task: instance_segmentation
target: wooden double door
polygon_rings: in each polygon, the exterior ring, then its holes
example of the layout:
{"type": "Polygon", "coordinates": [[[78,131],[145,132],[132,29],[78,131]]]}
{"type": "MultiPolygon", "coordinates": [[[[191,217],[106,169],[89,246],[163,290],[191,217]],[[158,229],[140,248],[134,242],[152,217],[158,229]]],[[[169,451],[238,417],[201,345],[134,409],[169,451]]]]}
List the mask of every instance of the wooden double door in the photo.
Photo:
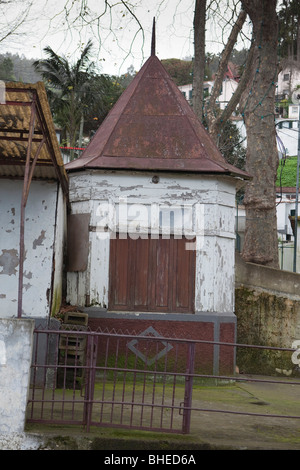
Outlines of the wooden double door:
{"type": "Polygon", "coordinates": [[[172,237],[168,239],[159,238],[133,239],[128,236],[124,239],[118,235],[110,241],[110,273],[109,296],[109,310],[126,311],[183,313],[194,313],[195,277],[195,250],[186,250],[186,244],[191,242],[184,238],[178,239],[172,237]]]}

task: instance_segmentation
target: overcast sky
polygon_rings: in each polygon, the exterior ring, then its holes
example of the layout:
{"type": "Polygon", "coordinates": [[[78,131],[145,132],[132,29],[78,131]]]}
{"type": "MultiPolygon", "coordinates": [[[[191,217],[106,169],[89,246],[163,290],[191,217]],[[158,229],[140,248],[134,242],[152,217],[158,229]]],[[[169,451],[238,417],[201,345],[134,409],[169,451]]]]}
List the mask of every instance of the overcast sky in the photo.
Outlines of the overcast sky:
{"type": "MultiPolygon", "coordinates": [[[[94,42],[94,58],[99,65],[102,73],[115,74],[119,75],[126,72],[132,64],[137,71],[149,56],[151,47],[151,36],[153,17],[156,17],[156,53],[159,59],[193,57],[193,22],[194,0],[130,0],[130,4],[135,6],[134,11],[143,28],[143,33],[139,29],[139,25],[126,8],[117,0],[111,0],[110,4],[117,5],[102,15],[99,28],[95,20],[91,23],[73,22],[79,11],[79,5],[85,2],[91,13],[87,19],[105,12],[105,0],[82,0],[78,1],[64,0],[35,0],[23,28],[19,30],[23,35],[0,42],[0,53],[10,52],[36,59],[44,57],[43,48],[48,45],[57,53],[68,56],[74,61],[78,56],[80,48],[91,38],[94,42]],[[74,4],[69,16],[69,22],[65,22],[64,5],[68,7],[74,4]]],[[[219,15],[215,15],[213,21],[208,22],[206,37],[206,52],[220,52],[223,48],[221,35],[217,25],[223,20],[219,15]]],[[[17,8],[1,7],[6,9],[2,15],[3,21],[11,22],[17,14],[17,8]]]]}

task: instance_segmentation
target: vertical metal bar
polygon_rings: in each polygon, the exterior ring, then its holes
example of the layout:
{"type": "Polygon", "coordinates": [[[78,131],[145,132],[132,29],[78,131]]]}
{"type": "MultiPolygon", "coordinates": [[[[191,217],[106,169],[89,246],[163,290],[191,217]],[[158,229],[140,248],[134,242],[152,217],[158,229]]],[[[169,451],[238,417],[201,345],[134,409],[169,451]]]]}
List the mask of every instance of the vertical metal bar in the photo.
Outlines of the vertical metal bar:
{"type": "Polygon", "coordinates": [[[195,347],[195,343],[190,343],[188,348],[187,367],[186,371],[185,388],[184,407],[183,411],[182,432],[185,433],[189,433],[190,429],[192,399],[193,377],[194,369],[195,347]]]}
{"type": "Polygon", "coordinates": [[[173,382],[173,389],[172,396],[171,409],[170,426],[170,430],[172,430],[173,426],[174,411],[175,397],[176,386],[177,372],[178,356],[178,352],[179,346],[177,342],[175,345],[176,350],[175,353],[174,369],[173,382]]]}
{"type": "Polygon", "coordinates": [[[120,424],[124,423],[123,422],[124,403],[126,394],[126,373],[127,375],[126,369],[128,369],[128,353],[129,349],[127,346],[125,349],[125,354],[124,369],[125,369],[123,373],[123,383],[122,396],[121,415],[120,420],[120,424]]]}
{"type": "Polygon", "coordinates": [[[147,376],[148,370],[148,366],[149,346],[149,341],[147,341],[147,345],[145,357],[144,368],[144,373],[142,395],[141,399],[142,398],[141,402],[142,404],[141,408],[140,423],[141,428],[143,424],[144,410],[145,396],[146,390],[147,376]]]}
{"type": "Polygon", "coordinates": [[[55,407],[55,393],[57,380],[57,376],[59,369],[59,352],[60,334],[59,332],[55,334],[56,339],[56,343],[54,360],[53,371],[55,375],[55,379],[53,379],[52,396],[51,416],[51,419],[53,419],[55,407]]]}
{"type": "Polygon", "coordinates": [[[165,351],[167,351],[165,355],[164,362],[164,369],[162,378],[163,382],[162,390],[161,409],[160,426],[162,430],[163,427],[163,420],[165,408],[165,396],[166,388],[167,370],[167,362],[168,350],[165,351]]]}
{"type": "Polygon", "coordinates": [[[86,431],[89,432],[92,420],[92,412],[94,395],[95,385],[96,364],[97,356],[98,336],[93,335],[89,334],[87,339],[87,343],[86,366],[87,366],[86,379],[85,397],[84,404],[84,416],[83,420],[86,427],[86,431]]]}
{"type": "Polygon", "coordinates": [[[74,417],[75,410],[76,392],[76,385],[77,381],[78,371],[83,370],[81,369],[80,368],[80,340],[78,334],[75,336],[71,335],[71,343],[75,344],[74,364],[73,375],[73,398],[72,403],[71,412],[72,420],[74,417]]]}
{"type": "Polygon", "coordinates": [[[64,358],[63,371],[63,388],[61,406],[61,416],[63,420],[64,414],[64,405],[66,393],[67,378],[68,370],[67,366],[68,360],[68,333],[66,336],[66,345],[64,358]]]}
{"type": "Polygon", "coordinates": [[[41,417],[45,416],[44,415],[45,394],[46,393],[45,386],[46,382],[47,384],[47,371],[48,359],[49,341],[49,332],[44,332],[39,334],[44,335],[45,335],[45,340],[44,353],[44,357],[41,356],[42,362],[44,366],[43,373],[43,383],[44,385],[42,389],[42,393],[41,412],[41,417]]]}
{"type": "Polygon", "coordinates": [[[103,413],[104,404],[105,392],[106,379],[107,369],[107,365],[109,350],[109,342],[110,338],[108,336],[107,338],[105,354],[105,359],[103,371],[102,391],[102,393],[101,410],[100,415],[100,423],[102,423],[103,413]]]}
{"type": "Polygon", "coordinates": [[[135,355],[135,359],[133,377],[132,389],[131,404],[130,422],[130,426],[132,426],[133,420],[134,411],[135,393],[136,383],[137,371],[136,373],[137,365],[137,361],[138,357],[139,356],[135,355]]]}
{"type": "Polygon", "coordinates": [[[117,343],[116,345],[115,362],[113,374],[113,384],[112,397],[111,412],[110,423],[114,422],[113,421],[114,407],[115,396],[116,392],[117,374],[117,370],[116,372],[118,362],[119,344],[120,339],[118,338],[116,339],[117,343]]]}
{"type": "MultiPolygon", "coordinates": [[[[157,360],[155,359],[154,365],[155,363],[154,372],[154,376],[152,392],[152,402],[150,418],[150,428],[152,428],[153,424],[154,411],[155,407],[155,401],[156,385],[157,373],[156,375],[157,369],[157,360]]],[[[158,342],[156,342],[156,355],[155,355],[157,358],[158,350],[158,342]]]]}
{"type": "Polygon", "coordinates": [[[36,386],[37,366],[37,360],[38,342],[39,340],[37,331],[35,329],[34,333],[35,341],[35,348],[34,355],[31,367],[32,367],[32,376],[31,374],[32,379],[32,383],[31,402],[31,418],[33,418],[34,412],[36,386]]]}
{"type": "Polygon", "coordinates": [[[29,133],[27,151],[24,176],[22,198],[21,202],[20,215],[20,230],[19,253],[19,273],[18,296],[18,318],[22,318],[23,285],[23,276],[24,254],[25,249],[24,244],[24,239],[25,227],[24,229],[25,219],[26,195],[28,188],[29,166],[30,162],[31,150],[34,127],[36,112],[36,99],[34,94],[31,106],[31,114],[29,128],[29,133]]]}

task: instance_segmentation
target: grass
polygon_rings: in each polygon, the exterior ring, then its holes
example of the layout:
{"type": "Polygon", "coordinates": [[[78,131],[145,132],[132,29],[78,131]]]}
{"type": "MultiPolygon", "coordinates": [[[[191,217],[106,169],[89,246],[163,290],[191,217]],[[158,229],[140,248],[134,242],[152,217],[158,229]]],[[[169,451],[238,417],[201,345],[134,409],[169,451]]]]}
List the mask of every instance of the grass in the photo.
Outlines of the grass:
{"type": "Polygon", "coordinates": [[[297,156],[291,156],[293,157],[289,157],[285,160],[280,160],[277,172],[277,176],[276,185],[278,187],[296,187],[297,169],[297,156]],[[280,174],[281,176],[281,181],[280,178],[280,174]]]}

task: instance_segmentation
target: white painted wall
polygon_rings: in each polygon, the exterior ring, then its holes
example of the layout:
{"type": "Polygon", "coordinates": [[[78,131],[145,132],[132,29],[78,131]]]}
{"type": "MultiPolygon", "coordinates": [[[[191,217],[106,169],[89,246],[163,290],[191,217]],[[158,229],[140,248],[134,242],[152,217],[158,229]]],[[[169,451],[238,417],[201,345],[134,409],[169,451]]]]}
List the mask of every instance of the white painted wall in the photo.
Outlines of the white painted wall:
{"type": "MultiPolygon", "coordinates": [[[[56,287],[61,282],[61,263],[62,249],[58,248],[62,242],[62,232],[57,227],[56,223],[58,188],[57,182],[32,181],[25,213],[25,250],[23,292],[23,316],[46,318],[49,314],[49,307],[51,283],[53,264],[53,254],[56,250],[56,260],[58,267],[55,281],[56,287]]],[[[4,318],[17,316],[18,296],[19,262],[20,216],[20,209],[23,181],[10,179],[0,179],[0,317],[4,318]]],[[[60,223],[63,216],[62,212],[63,198],[60,194],[58,208],[60,223]]]]}
{"type": "Polygon", "coordinates": [[[296,89],[297,85],[300,85],[300,69],[293,64],[292,66],[284,68],[278,75],[278,88],[277,93],[280,94],[288,94],[296,89]]]}
{"type": "Polygon", "coordinates": [[[238,86],[238,82],[232,79],[224,79],[222,83],[222,89],[221,93],[218,98],[218,102],[220,103],[220,109],[225,109],[232,96],[235,92],[238,86]]]}
{"type": "Polygon", "coordinates": [[[0,356],[0,442],[2,433],[8,436],[14,433],[20,433],[24,431],[25,426],[26,412],[30,375],[30,369],[32,357],[33,335],[34,321],[27,319],[5,319],[0,317],[0,346],[1,344],[0,356]]]}
{"type": "Polygon", "coordinates": [[[157,234],[159,230],[158,217],[149,218],[145,215],[156,212],[156,208],[183,207],[187,215],[187,220],[190,224],[184,234],[197,236],[197,261],[195,295],[195,310],[201,312],[234,312],[234,257],[235,235],[234,227],[235,221],[235,182],[232,178],[204,176],[168,174],[158,173],[160,180],[156,185],[152,181],[153,173],[96,171],[69,173],[69,181],[71,210],[73,214],[91,213],[90,225],[98,230],[89,232],[89,261],[87,271],[68,273],[67,286],[67,301],[74,305],[84,306],[86,296],[90,296],[90,303],[106,308],[108,304],[109,239],[117,230],[111,213],[105,212],[106,209],[116,208],[120,203],[127,204],[127,214],[132,216],[132,220],[126,220],[129,226],[139,226],[140,234],[157,234]]]}

